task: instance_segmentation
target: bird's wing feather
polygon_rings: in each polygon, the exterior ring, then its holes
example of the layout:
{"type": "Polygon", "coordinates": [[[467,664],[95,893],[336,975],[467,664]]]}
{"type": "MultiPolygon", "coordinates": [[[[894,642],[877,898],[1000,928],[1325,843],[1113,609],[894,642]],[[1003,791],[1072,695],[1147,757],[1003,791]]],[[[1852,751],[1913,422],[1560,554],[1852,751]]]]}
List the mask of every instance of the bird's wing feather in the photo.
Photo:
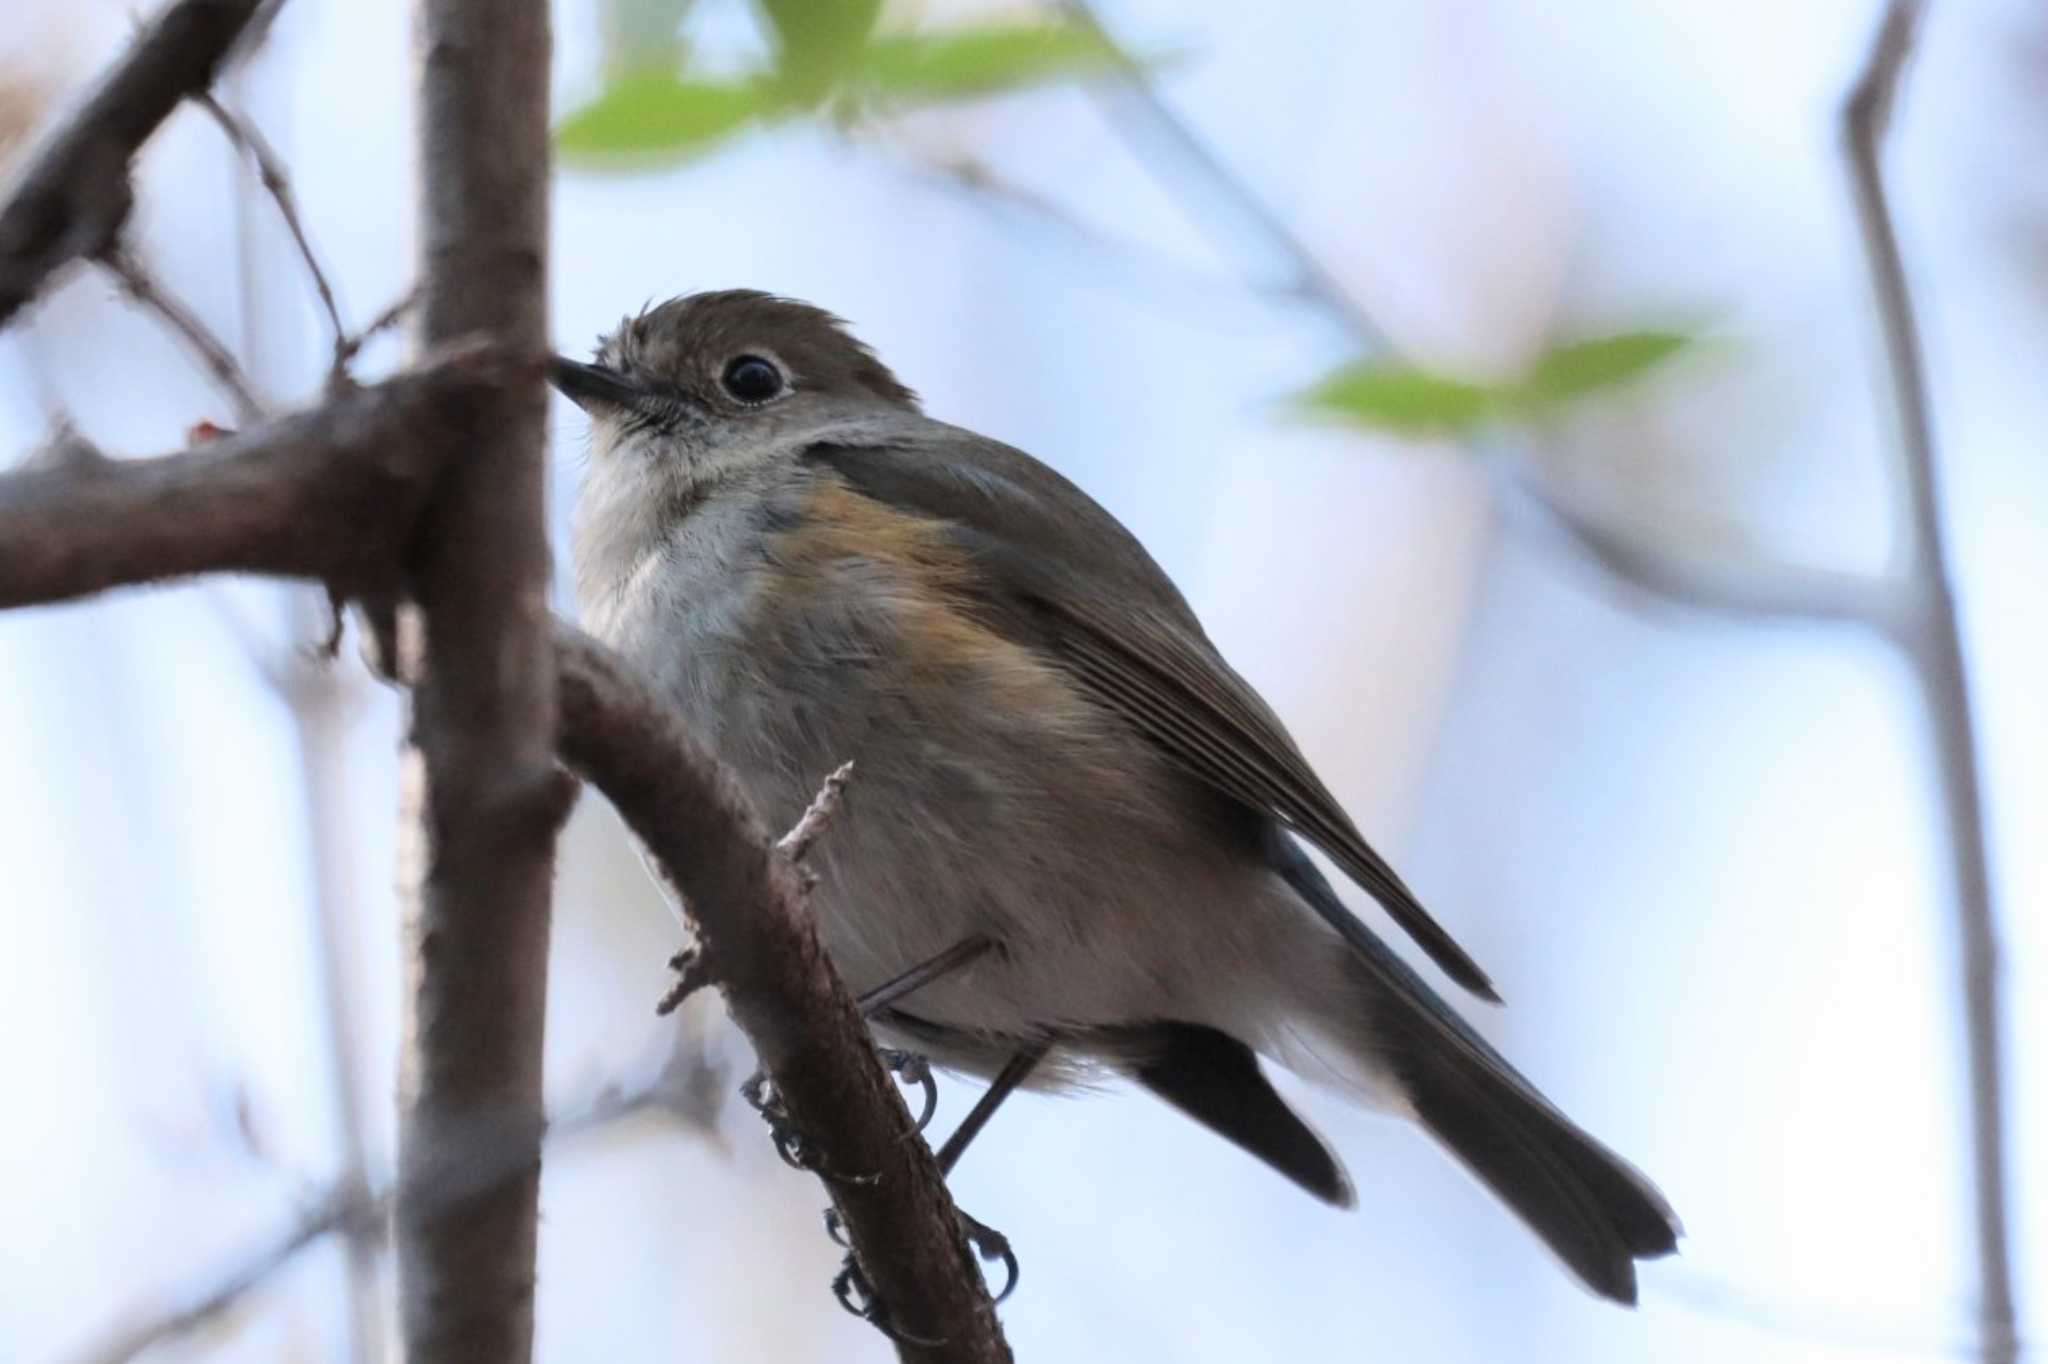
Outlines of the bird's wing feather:
{"type": "MultiPolygon", "coordinates": [[[[1091,693],[1205,784],[1287,826],[1318,846],[1375,899],[1452,979],[1485,999],[1499,998],[1477,964],[1425,910],[1387,862],[1373,851],[1263,701],[1223,660],[1170,580],[1122,525],[1058,473],[1014,449],[938,423],[920,423],[920,432],[886,443],[814,444],[804,453],[807,464],[832,470],[857,492],[893,507],[946,523],[948,536],[966,552],[978,576],[976,605],[994,624],[1053,650],[1091,693]]],[[[1366,930],[1341,907],[1314,906],[1349,941],[1366,930]]]]}

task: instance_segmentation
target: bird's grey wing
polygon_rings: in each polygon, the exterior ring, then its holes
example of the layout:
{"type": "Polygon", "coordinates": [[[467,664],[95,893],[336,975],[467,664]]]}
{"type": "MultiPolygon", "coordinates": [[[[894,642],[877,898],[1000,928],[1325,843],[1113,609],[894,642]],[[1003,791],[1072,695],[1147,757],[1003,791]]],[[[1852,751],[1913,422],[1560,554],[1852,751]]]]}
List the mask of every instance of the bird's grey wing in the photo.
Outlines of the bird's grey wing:
{"type": "MultiPolygon", "coordinates": [[[[976,571],[971,608],[997,628],[1053,650],[1088,689],[1197,779],[1313,841],[1366,890],[1452,979],[1485,999],[1499,999],[1487,977],[1365,840],[1264,702],[1223,660],[1170,580],[1124,527],[1072,483],[1022,452],[939,423],[920,422],[899,439],[810,446],[804,462],[834,472],[862,496],[945,523],[976,571]]],[[[1334,900],[1313,907],[1361,952],[1372,952],[1366,927],[1334,900]]]]}

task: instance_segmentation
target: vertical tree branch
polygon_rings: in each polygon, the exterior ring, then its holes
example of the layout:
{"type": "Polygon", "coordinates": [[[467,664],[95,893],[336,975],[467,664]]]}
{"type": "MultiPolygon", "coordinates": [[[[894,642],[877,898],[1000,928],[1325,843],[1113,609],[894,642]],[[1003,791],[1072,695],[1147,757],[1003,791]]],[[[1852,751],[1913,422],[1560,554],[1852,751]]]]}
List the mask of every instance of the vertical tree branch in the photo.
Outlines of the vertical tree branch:
{"type": "Polygon", "coordinates": [[[1882,173],[1881,152],[1894,102],[1926,6],[1919,0],[1891,0],[1842,114],[1853,196],[1890,371],[1890,391],[1904,467],[1911,540],[1912,623],[1903,638],[1927,708],[1938,776],[1961,977],[1960,987],[1969,1084],[1980,1355],[1988,1364],[2010,1364],[2019,1353],[2011,1264],[1998,932],[1991,896],[1988,847],[1974,718],[1946,540],[1921,339],[1882,173]]]}
{"type": "MultiPolygon", "coordinates": [[[[411,578],[425,627],[421,680],[414,694],[404,793],[407,848],[409,1003],[401,1081],[400,1196],[394,1212],[405,1357],[414,1364],[457,1359],[517,1364],[530,1356],[541,1109],[541,1064],[553,848],[574,787],[554,768],[554,670],[545,600],[549,563],[542,516],[546,393],[537,385],[500,394],[469,433],[473,457],[444,479],[416,538],[411,578]],[[511,1179],[464,1181],[482,1132],[517,1155],[511,1179]]],[[[545,350],[550,29],[546,0],[418,0],[415,13],[420,70],[423,344],[480,332],[535,355],[545,350]]]]}

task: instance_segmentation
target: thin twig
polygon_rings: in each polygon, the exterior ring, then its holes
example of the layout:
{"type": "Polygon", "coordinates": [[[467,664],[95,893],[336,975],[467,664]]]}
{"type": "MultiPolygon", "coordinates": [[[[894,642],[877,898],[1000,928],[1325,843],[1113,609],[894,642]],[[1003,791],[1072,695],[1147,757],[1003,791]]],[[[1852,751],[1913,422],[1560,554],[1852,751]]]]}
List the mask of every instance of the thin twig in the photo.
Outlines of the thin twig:
{"type": "Polygon", "coordinates": [[[195,313],[163,288],[134,252],[118,246],[96,258],[127,294],[177,334],[236,405],[238,421],[249,425],[261,420],[266,410],[255,395],[252,384],[226,345],[195,313]]]}
{"type": "Polygon", "coordinates": [[[421,297],[421,287],[416,284],[389,305],[359,331],[345,338],[337,349],[334,372],[330,382],[346,377],[356,357],[369,342],[385,332],[399,325],[419,304],[421,297]]]}
{"type": "Polygon", "coordinates": [[[1882,169],[1881,148],[1925,7],[1919,0],[1891,0],[1875,35],[1865,65],[1842,110],[1852,191],[1890,370],[1890,392],[1906,476],[1916,623],[1909,649],[1929,711],[1939,774],[1960,962],[1964,1036],[1968,1059],[1981,1355],[1986,1364],[2008,1364],[2018,1356],[2017,1310],[2012,1280],[1998,926],[1991,896],[1988,841],[1972,704],[1945,533],[1931,414],[1919,330],[1882,169]]]}
{"type": "Polygon", "coordinates": [[[232,143],[251,157],[263,188],[274,203],[293,240],[295,248],[326,315],[329,324],[334,355],[333,369],[338,373],[343,369],[343,349],[349,339],[331,284],[314,251],[300,215],[290,177],[281,159],[256,127],[226,108],[208,91],[194,96],[194,101],[212,117],[232,143]]]}
{"type": "Polygon", "coordinates": [[[1085,28],[1112,53],[1122,80],[1090,83],[1089,88],[1104,105],[1110,123],[1150,171],[1161,156],[1184,167],[1191,174],[1161,181],[1163,189],[1182,198],[1198,222],[1209,228],[1210,215],[1192,202],[1189,186],[1205,187],[1212,202],[1243,223],[1287,264],[1300,281],[1300,293],[1320,302],[1339,319],[1366,355],[1390,352],[1396,349],[1372,315],[1353,299],[1312,249],[1220,159],[1218,155],[1162,97],[1142,67],[1110,33],[1090,0],[1056,0],[1056,6],[1073,22],[1085,28]]]}
{"type": "Polygon", "coordinates": [[[849,761],[840,766],[825,779],[818,793],[797,822],[778,842],[777,849],[794,864],[802,864],[818,838],[830,824],[841,803],[845,789],[852,777],[855,764],[849,761]]]}
{"type": "Polygon", "coordinates": [[[903,172],[922,183],[968,196],[981,205],[1010,210],[1019,220],[1026,220],[1079,256],[1085,256],[1120,290],[1133,293],[1147,288],[1179,298],[1194,290],[1242,297],[1247,291],[1279,301],[1319,305],[1319,301],[1292,278],[1271,283],[1222,275],[1166,258],[1139,243],[1099,230],[1046,196],[1007,179],[981,158],[937,153],[908,141],[893,124],[859,125],[861,140],[882,149],[903,172]]]}

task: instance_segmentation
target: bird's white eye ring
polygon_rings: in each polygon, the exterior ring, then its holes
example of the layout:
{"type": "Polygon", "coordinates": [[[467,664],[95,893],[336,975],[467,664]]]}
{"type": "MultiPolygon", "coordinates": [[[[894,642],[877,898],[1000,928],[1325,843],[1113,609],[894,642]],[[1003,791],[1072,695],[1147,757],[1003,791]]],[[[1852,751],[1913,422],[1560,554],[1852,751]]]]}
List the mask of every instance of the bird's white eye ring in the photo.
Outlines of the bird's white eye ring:
{"type": "Polygon", "coordinates": [[[724,369],[721,382],[726,392],[739,402],[749,405],[759,405],[780,396],[787,388],[782,373],[774,363],[757,355],[743,354],[731,360],[724,369]]]}

